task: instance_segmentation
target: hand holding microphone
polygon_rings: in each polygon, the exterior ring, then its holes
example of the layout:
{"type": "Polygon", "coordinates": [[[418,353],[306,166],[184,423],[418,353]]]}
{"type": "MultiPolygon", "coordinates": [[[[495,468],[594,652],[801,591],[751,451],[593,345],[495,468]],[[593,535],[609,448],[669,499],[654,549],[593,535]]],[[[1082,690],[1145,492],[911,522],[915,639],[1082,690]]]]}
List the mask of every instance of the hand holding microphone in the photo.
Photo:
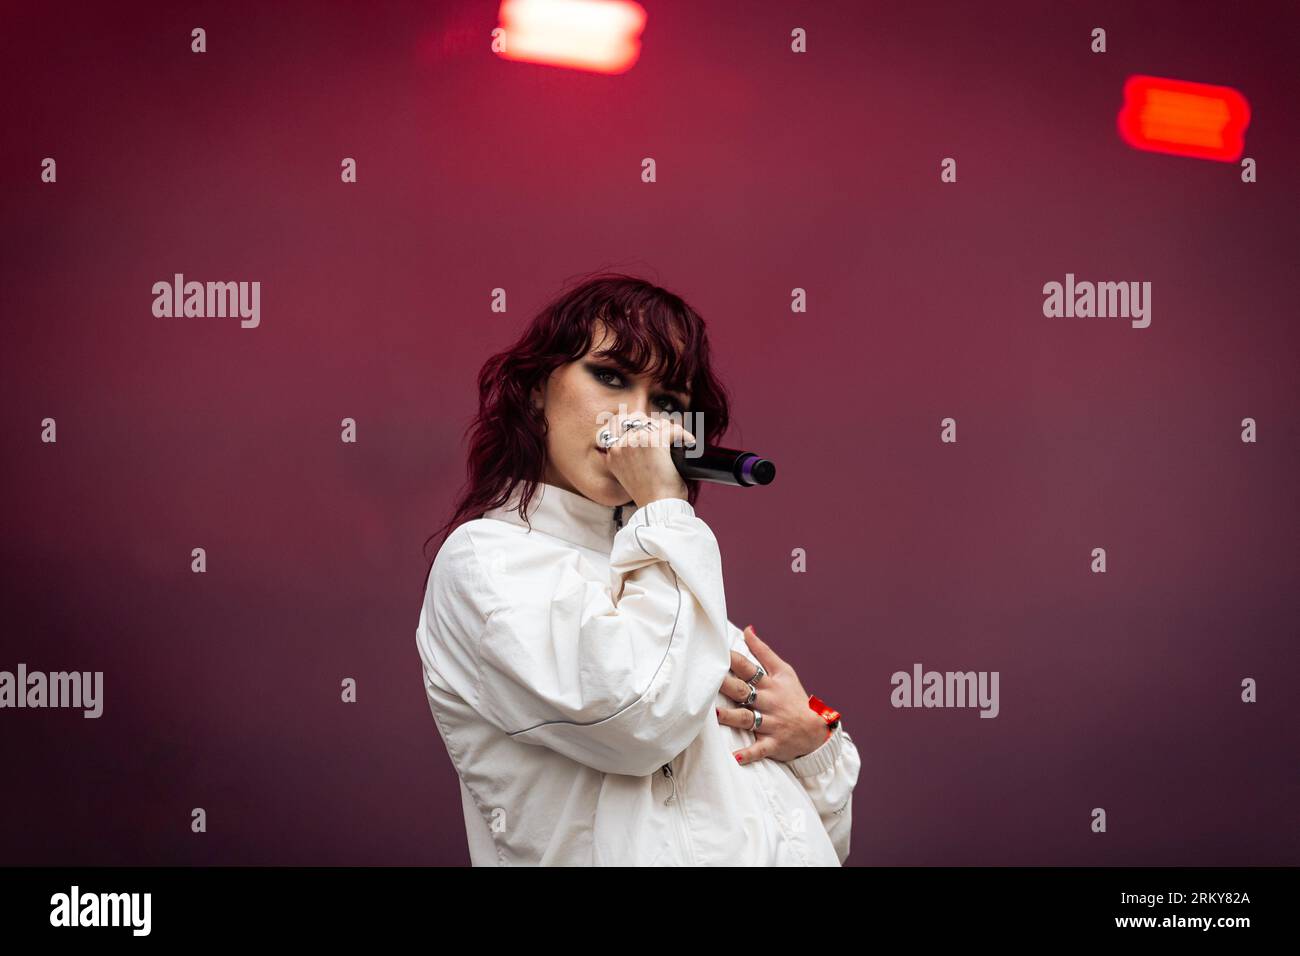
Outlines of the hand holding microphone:
{"type": "Polygon", "coordinates": [[[672,457],[673,446],[684,443],[694,446],[696,437],[669,418],[653,417],[641,412],[616,419],[598,432],[597,443],[606,453],[611,471],[639,508],[652,501],[664,498],[678,498],[688,501],[688,488],[672,457]]]}
{"type": "MultiPolygon", "coordinates": [[[[624,430],[624,436],[648,431],[644,437],[635,438],[633,447],[651,445],[668,447],[672,465],[679,478],[706,481],[742,487],[771,484],[775,476],[775,463],[751,452],[720,446],[697,448],[696,437],[668,418],[646,418],[642,412],[617,421],[616,427],[624,430]],[[675,440],[680,434],[682,441],[675,440]]],[[[622,439],[614,439],[610,428],[601,429],[598,444],[603,448],[607,442],[622,443],[622,439]]],[[[676,487],[674,482],[656,469],[655,484],[662,480],[670,487],[676,487]]],[[[615,477],[628,488],[616,469],[615,477]]],[[[670,496],[685,498],[685,491],[670,496]]]]}

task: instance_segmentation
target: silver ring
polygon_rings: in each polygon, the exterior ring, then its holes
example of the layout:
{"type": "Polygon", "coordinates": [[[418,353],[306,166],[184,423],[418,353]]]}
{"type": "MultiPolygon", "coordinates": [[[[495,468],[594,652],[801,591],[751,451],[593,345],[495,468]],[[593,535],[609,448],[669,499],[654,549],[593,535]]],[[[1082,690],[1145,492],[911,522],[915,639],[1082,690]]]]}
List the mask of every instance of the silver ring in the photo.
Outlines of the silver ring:
{"type": "Polygon", "coordinates": [[[747,683],[754,685],[760,680],[767,675],[767,673],[761,664],[756,664],[757,668],[756,673],[747,680],[747,683]]]}
{"type": "Polygon", "coordinates": [[[752,706],[756,698],[757,692],[757,688],[751,684],[751,689],[747,698],[742,704],[741,706],[748,707],[752,706]]]}
{"type": "MultiPolygon", "coordinates": [[[[658,430],[658,424],[653,419],[647,422],[636,419],[628,419],[623,422],[623,431],[639,430],[647,428],[658,430]]],[[[617,442],[607,427],[598,432],[597,440],[598,444],[607,449],[617,442]]]]}
{"type": "Polygon", "coordinates": [[[751,711],[754,715],[754,723],[751,729],[752,731],[756,731],[762,726],[763,715],[756,711],[751,711]]]}

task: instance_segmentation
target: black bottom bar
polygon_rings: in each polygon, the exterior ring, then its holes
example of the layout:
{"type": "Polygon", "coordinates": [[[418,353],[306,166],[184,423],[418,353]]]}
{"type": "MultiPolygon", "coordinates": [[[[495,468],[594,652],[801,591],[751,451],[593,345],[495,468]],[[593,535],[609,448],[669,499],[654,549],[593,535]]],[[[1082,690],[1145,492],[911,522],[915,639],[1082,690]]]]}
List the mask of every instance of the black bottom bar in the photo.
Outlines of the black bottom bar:
{"type": "Polygon", "coordinates": [[[855,868],[818,876],[781,870],[741,875],[733,872],[623,874],[619,877],[582,872],[505,879],[465,870],[425,868],[86,868],[0,868],[0,911],[7,943],[18,938],[72,936],[81,944],[145,938],[205,944],[270,940],[333,943],[394,938],[403,933],[437,946],[484,931],[483,945],[511,946],[542,933],[550,944],[561,926],[569,945],[626,939],[629,931],[709,932],[700,923],[717,914],[716,939],[749,922],[761,937],[771,919],[795,926],[834,928],[827,941],[858,933],[864,942],[882,942],[898,932],[920,944],[950,937],[978,942],[1025,939],[1126,938],[1148,943],[1212,940],[1230,945],[1261,933],[1293,935],[1298,868],[855,868]],[[90,919],[118,925],[80,926],[90,919]]]}

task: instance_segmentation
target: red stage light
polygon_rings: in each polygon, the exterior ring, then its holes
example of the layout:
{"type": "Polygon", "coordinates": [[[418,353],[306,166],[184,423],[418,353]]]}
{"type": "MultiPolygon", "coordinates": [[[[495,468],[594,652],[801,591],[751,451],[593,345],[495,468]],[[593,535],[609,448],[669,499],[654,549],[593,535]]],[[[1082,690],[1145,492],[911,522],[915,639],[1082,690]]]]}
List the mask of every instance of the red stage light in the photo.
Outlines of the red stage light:
{"type": "Polygon", "coordinates": [[[505,0],[500,9],[500,20],[505,32],[505,49],[498,54],[501,58],[614,74],[625,72],[637,61],[640,50],[639,36],[646,22],[646,11],[632,0],[505,0]]]}
{"type": "Polygon", "coordinates": [[[1125,142],[1138,149],[1206,159],[1234,161],[1241,157],[1244,147],[1244,132],[1250,120],[1249,105],[1241,93],[1229,87],[1141,75],[1130,76],[1124,85],[1124,104],[1117,117],[1118,130],[1125,142]]]}

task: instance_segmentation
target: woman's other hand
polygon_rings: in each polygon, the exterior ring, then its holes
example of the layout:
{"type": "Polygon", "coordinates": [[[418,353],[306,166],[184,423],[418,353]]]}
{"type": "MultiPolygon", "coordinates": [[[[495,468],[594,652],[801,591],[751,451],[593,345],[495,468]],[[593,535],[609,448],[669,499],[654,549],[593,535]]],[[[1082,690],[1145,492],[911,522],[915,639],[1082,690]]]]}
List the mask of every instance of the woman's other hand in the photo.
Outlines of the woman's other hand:
{"type": "Polygon", "coordinates": [[[809,697],[792,666],[779,657],[757,634],[751,625],[744,630],[746,644],[767,673],[753,685],[747,682],[757,671],[752,661],[737,651],[731,651],[731,670],[720,688],[723,695],[738,703],[738,707],[718,709],[718,723],[747,730],[754,729],[754,711],[762,715],[762,724],[755,732],[757,739],[754,744],[735,752],[738,762],[744,765],[765,757],[785,762],[810,753],[826,741],[826,723],[808,706],[809,697]],[[752,688],[757,694],[749,706],[739,706],[749,698],[752,688]]]}

